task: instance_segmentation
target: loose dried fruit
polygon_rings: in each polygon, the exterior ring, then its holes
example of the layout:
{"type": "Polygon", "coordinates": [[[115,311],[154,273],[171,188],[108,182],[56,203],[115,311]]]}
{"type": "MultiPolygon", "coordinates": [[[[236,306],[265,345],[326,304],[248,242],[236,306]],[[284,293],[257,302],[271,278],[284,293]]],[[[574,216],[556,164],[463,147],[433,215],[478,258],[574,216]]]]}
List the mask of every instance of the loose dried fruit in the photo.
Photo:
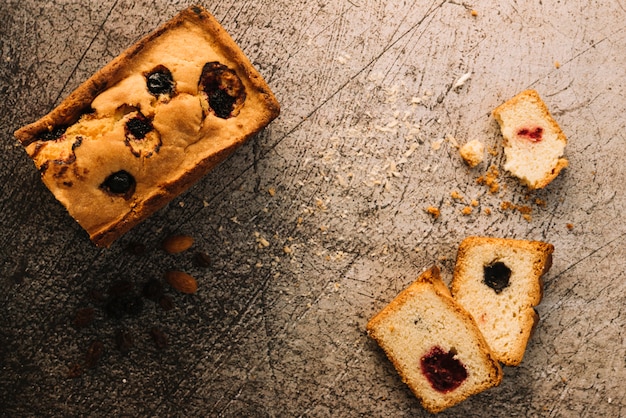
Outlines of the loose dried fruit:
{"type": "Polygon", "coordinates": [[[134,344],[134,340],[133,336],[130,332],[126,330],[121,329],[116,331],[115,338],[116,346],[121,353],[125,355],[133,348],[134,344]]]}
{"type": "Polygon", "coordinates": [[[100,341],[95,340],[88,348],[85,357],[85,367],[90,369],[95,367],[102,356],[104,352],[104,344],[100,341]]]}
{"type": "Polygon", "coordinates": [[[165,275],[166,281],[176,290],[183,293],[192,294],[196,292],[198,285],[196,279],[190,275],[186,273],[179,271],[168,271],[165,275]]]}
{"type": "Polygon", "coordinates": [[[194,260],[196,265],[200,267],[210,267],[211,263],[211,259],[210,259],[209,255],[203,252],[199,252],[195,254],[194,260]]]}
{"type": "Polygon", "coordinates": [[[170,254],[174,254],[182,252],[187,250],[193,245],[194,241],[193,237],[186,235],[173,235],[166,238],[162,243],[162,247],[166,252],[170,254]]]}
{"type": "Polygon", "coordinates": [[[163,294],[163,285],[160,280],[154,279],[150,279],[145,284],[143,288],[143,296],[146,298],[155,302],[159,301],[163,294]]]}
{"type": "Polygon", "coordinates": [[[156,347],[159,349],[163,349],[167,347],[168,343],[167,336],[161,329],[154,327],[150,329],[150,334],[154,342],[156,347]]]}
{"type": "Polygon", "coordinates": [[[95,318],[95,310],[92,308],[81,308],[76,311],[73,321],[74,326],[78,328],[83,328],[87,326],[92,323],[95,318]]]}

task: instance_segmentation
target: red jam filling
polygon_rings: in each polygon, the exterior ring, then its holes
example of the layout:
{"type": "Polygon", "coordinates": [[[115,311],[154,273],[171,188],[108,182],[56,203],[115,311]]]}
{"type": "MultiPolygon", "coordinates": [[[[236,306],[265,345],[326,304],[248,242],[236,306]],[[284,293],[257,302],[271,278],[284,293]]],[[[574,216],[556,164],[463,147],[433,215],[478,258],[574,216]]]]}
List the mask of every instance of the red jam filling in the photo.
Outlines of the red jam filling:
{"type": "Polygon", "coordinates": [[[433,388],[437,391],[443,393],[447,393],[452,391],[459,387],[468,376],[466,368],[459,360],[455,358],[456,352],[453,348],[450,352],[445,352],[440,346],[434,346],[428,353],[421,358],[421,370],[433,388]]]}
{"type": "Polygon", "coordinates": [[[532,128],[523,128],[519,130],[518,129],[517,135],[526,139],[532,142],[540,142],[542,139],[543,132],[543,128],[539,127],[536,127],[532,128]]]}

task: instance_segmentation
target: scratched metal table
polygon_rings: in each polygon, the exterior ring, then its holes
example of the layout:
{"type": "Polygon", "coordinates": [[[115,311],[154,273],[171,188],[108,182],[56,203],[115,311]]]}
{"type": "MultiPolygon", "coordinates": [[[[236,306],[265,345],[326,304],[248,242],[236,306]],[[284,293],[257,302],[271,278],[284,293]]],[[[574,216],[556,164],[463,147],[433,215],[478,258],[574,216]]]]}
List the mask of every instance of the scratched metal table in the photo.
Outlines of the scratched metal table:
{"type": "Polygon", "coordinates": [[[365,322],[428,266],[437,263],[449,283],[459,241],[471,234],[546,240],[556,247],[553,267],[545,278],[545,296],[538,310],[542,318],[519,368],[506,368],[503,383],[440,414],[452,417],[485,416],[626,416],[626,318],[625,133],[626,4],[623,0],[460,3],[453,1],[240,1],[203,2],[236,40],[270,84],[282,104],[282,116],[204,179],[108,249],[97,249],[39,180],[35,167],[11,135],[15,129],[42,116],[99,67],[190,3],[155,0],[146,6],[130,0],[76,1],[5,0],[0,7],[0,148],[0,416],[428,416],[365,331],[365,322]],[[571,164],[548,188],[531,194],[502,170],[504,159],[498,127],[490,113],[494,107],[526,88],[537,88],[568,137],[566,156],[571,164]],[[175,267],[197,276],[200,286],[196,295],[186,296],[167,290],[175,308],[167,311],[148,301],[140,315],[118,322],[104,313],[97,295],[123,278],[136,286],[175,267]],[[474,169],[466,168],[456,146],[477,138],[487,145],[486,160],[474,169]],[[179,255],[164,255],[158,245],[170,233],[192,234],[195,248],[179,255]],[[105,349],[96,366],[71,379],[67,376],[94,340],[105,349]],[[134,336],[134,345],[125,356],[115,347],[115,334],[121,327],[134,336]],[[499,168],[497,193],[476,181],[493,166],[499,168]],[[76,311],[93,307],[96,319],[84,328],[74,325],[76,311]],[[166,334],[167,346],[159,349],[149,335],[154,327],[166,334]],[[210,268],[196,266],[192,256],[199,250],[211,256],[210,268]],[[138,256],[128,249],[131,243],[142,243],[147,250],[138,256]],[[436,220],[424,209],[438,207],[441,216],[436,220]]]}

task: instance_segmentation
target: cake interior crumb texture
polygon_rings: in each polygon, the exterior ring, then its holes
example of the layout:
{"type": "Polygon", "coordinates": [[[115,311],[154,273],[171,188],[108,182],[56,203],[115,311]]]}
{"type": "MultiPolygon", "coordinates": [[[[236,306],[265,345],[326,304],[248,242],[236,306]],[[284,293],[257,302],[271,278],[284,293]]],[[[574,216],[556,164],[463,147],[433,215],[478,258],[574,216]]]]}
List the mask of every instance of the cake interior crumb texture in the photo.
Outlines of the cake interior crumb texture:
{"type": "MultiPolygon", "coordinates": [[[[393,364],[403,380],[421,401],[424,408],[435,413],[454,405],[472,395],[500,383],[503,374],[499,364],[493,359],[483,338],[469,314],[453,301],[445,284],[440,280],[438,267],[433,267],[424,273],[401,293],[368,323],[367,328],[369,335],[376,340],[393,364]],[[437,388],[425,373],[422,365],[424,359],[437,350],[450,355],[464,367],[467,375],[458,386],[446,391],[437,388]]],[[[438,370],[444,374],[446,370],[438,370]]]]}
{"type": "Polygon", "coordinates": [[[247,139],[257,133],[279,115],[279,104],[263,78],[217,21],[203,8],[195,6],[184,10],[170,21],[132,46],[88,79],[56,108],[36,122],[22,128],[15,133],[38,168],[45,184],[98,245],[107,246],[124,233],[173,199],[228,156],[247,139]]]}
{"type": "Polygon", "coordinates": [[[518,178],[531,189],[538,189],[547,186],[568,164],[567,159],[562,158],[567,140],[558,123],[554,120],[545,104],[536,91],[532,90],[526,90],[496,108],[493,113],[499,124],[504,140],[504,149],[506,160],[504,168],[518,178]]]}
{"type": "Polygon", "coordinates": [[[544,242],[485,237],[468,237],[460,244],[451,288],[454,299],[466,309],[474,318],[494,356],[505,365],[516,366],[522,361],[528,341],[539,318],[534,308],[541,302],[543,289],[542,276],[550,268],[554,246],[544,242]],[[487,284],[486,269],[498,265],[507,271],[504,283],[491,287],[487,284]]]}

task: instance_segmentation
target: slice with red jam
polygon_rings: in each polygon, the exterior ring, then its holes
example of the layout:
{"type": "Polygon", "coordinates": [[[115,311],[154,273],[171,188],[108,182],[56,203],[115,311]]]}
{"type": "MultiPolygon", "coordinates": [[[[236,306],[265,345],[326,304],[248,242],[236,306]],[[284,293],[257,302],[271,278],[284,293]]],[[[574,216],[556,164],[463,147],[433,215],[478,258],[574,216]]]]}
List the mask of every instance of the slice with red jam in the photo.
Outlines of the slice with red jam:
{"type": "Polygon", "coordinates": [[[462,362],[456,358],[456,350],[453,348],[447,352],[442,348],[438,346],[433,346],[430,351],[421,358],[420,363],[420,367],[422,372],[434,389],[442,393],[447,393],[452,391],[459,387],[467,378],[468,374],[466,369],[462,362]]]}

